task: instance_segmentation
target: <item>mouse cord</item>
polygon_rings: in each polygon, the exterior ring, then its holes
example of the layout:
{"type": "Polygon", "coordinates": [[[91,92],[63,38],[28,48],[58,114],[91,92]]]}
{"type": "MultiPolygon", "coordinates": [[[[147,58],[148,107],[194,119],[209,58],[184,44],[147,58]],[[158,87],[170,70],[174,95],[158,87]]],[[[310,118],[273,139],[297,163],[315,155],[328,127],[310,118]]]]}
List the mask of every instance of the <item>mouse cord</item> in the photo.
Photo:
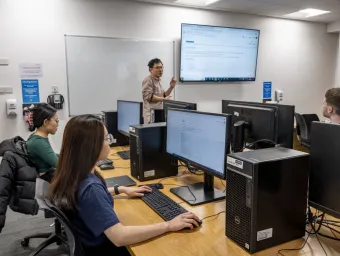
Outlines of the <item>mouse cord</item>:
{"type": "Polygon", "coordinates": [[[205,217],[200,220],[202,221],[206,219],[213,217],[216,217],[212,220],[210,221],[212,221],[218,218],[219,215],[226,212],[227,211],[222,211],[216,214],[205,217]]]}

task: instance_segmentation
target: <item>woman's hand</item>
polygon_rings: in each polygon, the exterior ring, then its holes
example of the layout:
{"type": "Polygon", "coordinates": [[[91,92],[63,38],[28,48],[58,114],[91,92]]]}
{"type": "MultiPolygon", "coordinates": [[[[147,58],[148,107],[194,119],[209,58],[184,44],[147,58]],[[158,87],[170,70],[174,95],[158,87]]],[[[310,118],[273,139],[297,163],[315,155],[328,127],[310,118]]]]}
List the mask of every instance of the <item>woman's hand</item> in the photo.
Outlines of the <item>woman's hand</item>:
{"type": "Polygon", "coordinates": [[[121,187],[123,188],[118,190],[121,190],[121,193],[124,193],[129,196],[134,197],[143,197],[145,192],[146,193],[152,192],[152,189],[150,187],[146,186],[143,186],[139,187],[121,187]]]}
{"type": "Polygon", "coordinates": [[[174,232],[179,231],[185,228],[188,228],[193,229],[194,227],[198,227],[200,222],[201,222],[199,218],[194,214],[190,212],[188,212],[177,216],[177,217],[168,222],[169,226],[169,230],[170,232],[174,232]]]}

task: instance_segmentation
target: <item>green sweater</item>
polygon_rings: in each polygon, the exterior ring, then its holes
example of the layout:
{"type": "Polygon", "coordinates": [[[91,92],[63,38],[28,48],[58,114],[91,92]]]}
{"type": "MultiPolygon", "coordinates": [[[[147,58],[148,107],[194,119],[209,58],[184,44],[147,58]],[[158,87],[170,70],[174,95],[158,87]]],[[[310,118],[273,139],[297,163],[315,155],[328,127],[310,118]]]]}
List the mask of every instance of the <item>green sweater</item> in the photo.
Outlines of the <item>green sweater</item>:
{"type": "Polygon", "coordinates": [[[58,158],[57,154],[54,152],[49,142],[48,138],[46,138],[33,134],[28,138],[26,145],[27,143],[27,148],[30,159],[35,165],[39,173],[43,173],[51,171],[53,171],[56,166],[58,158]]]}

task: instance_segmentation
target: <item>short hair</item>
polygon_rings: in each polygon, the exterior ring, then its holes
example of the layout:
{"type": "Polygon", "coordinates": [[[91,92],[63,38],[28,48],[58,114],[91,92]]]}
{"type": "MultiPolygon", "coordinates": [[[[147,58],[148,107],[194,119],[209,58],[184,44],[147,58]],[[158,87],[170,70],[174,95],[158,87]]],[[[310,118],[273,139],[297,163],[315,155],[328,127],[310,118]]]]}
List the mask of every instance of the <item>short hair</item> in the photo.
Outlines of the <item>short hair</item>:
{"type": "Polygon", "coordinates": [[[153,68],[155,64],[159,64],[160,63],[163,65],[162,61],[160,59],[156,58],[155,58],[151,60],[150,60],[148,64],[149,69],[150,68],[153,68]]]}
{"type": "Polygon", "coordinates": [[[340,115],[340,88],[332,88],[327,91],[325,95],[325,100],[327,104],[331,106],[335,109],[335,113],[338,115],[340,115]]]}

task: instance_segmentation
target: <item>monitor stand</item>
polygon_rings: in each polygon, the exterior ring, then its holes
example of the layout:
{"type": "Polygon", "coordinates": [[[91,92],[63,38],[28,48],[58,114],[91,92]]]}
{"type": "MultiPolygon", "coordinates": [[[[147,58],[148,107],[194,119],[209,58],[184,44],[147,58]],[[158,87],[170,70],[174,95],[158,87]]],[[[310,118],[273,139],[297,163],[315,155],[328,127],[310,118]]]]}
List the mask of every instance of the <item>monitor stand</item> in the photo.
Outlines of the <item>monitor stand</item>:
{"type": "Polygon", "coordinates": [[[197,183],[180,187],[170,189],[171,192],[180,198],[187,203],[193,206],[199,205],[216,201],[225,199],[225,193],[221,191],[214,188],[214,176],[210,175],[211,174],[204,173],[204,182],[197,183]]]}

